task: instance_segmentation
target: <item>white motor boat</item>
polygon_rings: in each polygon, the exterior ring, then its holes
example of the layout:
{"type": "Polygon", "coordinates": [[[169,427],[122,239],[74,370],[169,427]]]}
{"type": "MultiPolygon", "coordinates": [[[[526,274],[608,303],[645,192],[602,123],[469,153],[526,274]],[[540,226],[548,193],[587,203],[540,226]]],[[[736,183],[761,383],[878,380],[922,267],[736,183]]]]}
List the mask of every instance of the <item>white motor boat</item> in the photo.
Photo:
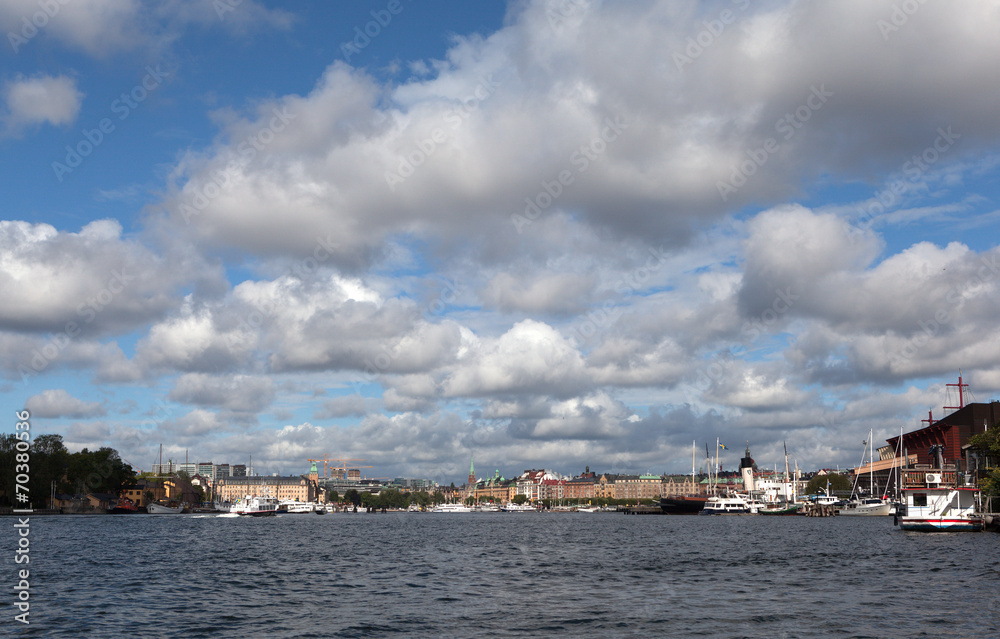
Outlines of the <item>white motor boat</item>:
{"type": "Polygon", "coordinates": [[[756,514],[763,505],[757,499],[750,499],[738,494],[726,496],[717,496],[709,497],[706,501],[704,507],[699,514],[704,515],[737,514],[756,514]]]}
{"type": "Polygon", "coordinates": [[[436,513],[467,513],[472,512],[472,509],[461,504],[440,504],[434,508],[429,512],[436,513]]]}
{"type": "Polygon", "coordinates": [[[231,507],[230,511],[242,516],[273,516],[277,513],[279,503],[277,499],[272,497],[251,496],[247,495],[244,499],[239,500],[231,507]]]}
{"type": "Polygon", "coordinates": [[[169,506],[156,502],[147,504],[146,509],[148,514],[180,514],[183,510],[183,505],[169,506]]]}
{"type": "Polygon", "coordinates": [[[500,508],[504,512],[533,512],[537,509],[527,503],[521,504],[517,504],[509,502],[500,508]]]}
{"type": "Polygon", "coordinates": [[[289,514],[303,514],[312,513],[317,508],[317,504],[310,502],[301,502],[297,500],[282,500],[278,506],[278,510],[286,512],[289,514]]]}

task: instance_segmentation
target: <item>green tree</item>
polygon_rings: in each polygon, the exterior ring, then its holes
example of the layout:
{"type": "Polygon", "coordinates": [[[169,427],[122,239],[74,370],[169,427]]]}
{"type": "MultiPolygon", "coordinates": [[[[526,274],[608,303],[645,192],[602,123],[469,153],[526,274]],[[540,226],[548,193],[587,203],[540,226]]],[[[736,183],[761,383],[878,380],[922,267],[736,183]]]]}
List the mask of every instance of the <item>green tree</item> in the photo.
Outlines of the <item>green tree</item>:
{"type": "Polygon", "coordinates": [[[432,503],[432,496],[425,491],[420,491],[415,493],[411,493],[409,497],[410,503],[416,504],[422,508],[425,508],[432,503]]]}
{"type": "MultiPolygon", "coordinates": [[[[980,434],[970,437],[969,444],[987,457],[987,462],[996,463],[1000,458],[1000,427],[995,426],[980,434]]],[[[986,472],[980,474],[980,486],[984,493],[989,496],[1000,495],[1000,467],[988,467],[986,472]]]]}
{"type": "Polygon", "coordinates": [[[17,446],[21,441],[13,434],[7,434],[0,438],[0,482],[0,503],[11,506],[11,500],[16,499],[14,495],[16,477],[26,464],[29,471],[22,473],[28,475],[27,494],[31,501],[27,503],[17,503],[22,507],[44,508],[48,506],[52,486],[52,482],[56,482],[56,492],[66,492],[68,487],[65,481],[69,456],[60,435],[40,435],[36,438],[27,440],[29,447],[27,451],[19,450],[17,446]]]}
{"type": "Polygon", "coordinates": [[[335,503],[339,501],[339,496],[338,491],[334,490],[330,490],[328,494],[327,500],[328,502],[335,503]]]}
{"type": "Polygon", "coordinates": [[[517,494],[512,499],[513,503],[517,505],[522,505],[528,501],[528,497],[523,494],[517,494]]]}
{"type": "Polygon", "coordinates": [[[358,506],[362,504],[361,495],[358,490],[351,488],[346,491],[344,496],[344,500],[354,505],[354,506],[358,506]]]}
{"type": "Polygon", "coordinates": [[[445,499],[444,495],[442,491],[439,490],[434,492],[431,498],[434,504],[439,504],[444,503],[445,499]]]}
{"type": "Polygon", "coordinates": [[[407,497],[398,490],[394,489],[385,489],[380,491],[375,503],[377,508],[392,508],[396,509],[401,508],[405,508],[407,504],[407,497]]]}
{"type": "Polygon", "coordinates": [[[1000,459],[1000,428],[995,426],[983,433],[972,436],[969,440],[969,444],[976,449],[995,459],[1000,459]]]}
{"type": "Polygon", "coordinates": [[[379,499],[377,497],[368,492],[364,492],[360,493],[360,497],[359,499],[360,505],[368,509],[371,509],[376,507],[375,505],[379,499]]]}
{"type": "Polygon", "coordinates": [[[123,490],[136,486],[136,472],[118,456],[118,452],[111,448],[103,447],[95,451],[90,451],[86,448],[69,456],[67,478],[76,493],[108,493],[118,496],[123,490]]]}
{"type": "Polygon", "coordinates": [[[852,491],[852,481],[847,475],[835,473],[825,475],[818,475],[811,478],[807,484],[806,489],[806,494],[813,494],[825,492],[829,480],[829,491],[852,491]]]}

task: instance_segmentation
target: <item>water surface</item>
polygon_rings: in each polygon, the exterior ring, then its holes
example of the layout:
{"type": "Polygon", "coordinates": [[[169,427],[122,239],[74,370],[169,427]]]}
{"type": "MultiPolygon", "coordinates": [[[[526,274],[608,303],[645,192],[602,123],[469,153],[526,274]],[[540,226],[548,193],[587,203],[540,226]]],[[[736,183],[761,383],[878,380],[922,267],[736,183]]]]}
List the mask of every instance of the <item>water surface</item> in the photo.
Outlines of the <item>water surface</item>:
{"type": "MultiPolygon", "coordinates": [[[[17,630],[25,637],[514,637],[1000,637],[1000,536],[990,533],[938,534],[902,533],[889,518],[721,517],[626,516],[613,513],[480,513],[458,514],[393,513],[371,514],[289,515],[260,519],[189,515],[60,516],[31,518],[31,626],[17,630]]],[[[13,549],[14,537],[5,532],[5,549],[13,549]]]]}

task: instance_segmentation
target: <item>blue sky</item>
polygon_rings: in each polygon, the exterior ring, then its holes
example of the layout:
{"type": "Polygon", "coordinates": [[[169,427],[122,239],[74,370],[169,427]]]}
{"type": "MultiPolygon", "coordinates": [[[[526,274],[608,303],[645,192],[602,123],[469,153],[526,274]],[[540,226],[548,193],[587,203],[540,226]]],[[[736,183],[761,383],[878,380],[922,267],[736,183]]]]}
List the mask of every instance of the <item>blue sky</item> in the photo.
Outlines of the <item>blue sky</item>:
{"type": "Polygon", "coordinates": [[[32,409],[36,431],[62,434],[71,449],[109,445],[145,469],[162,443],[168,457],[254,464],[267,472],[300,472],[322,454],[368,459],[375,475],[461,481],[472,453],[483,469],[640,472],[685,472],[692,442],[721,437],[734,451],[748,442],[762,464],[780,459],[783,440],[803,468],[853,465],[868,427],[883,439],[950,404],[944,385],[962,375],[979,402],[997,396],[998,159],[997,4],[979,3],[960,12],[925,4],[909,16],[880,1],[831,5],[553,1],[547,2],[202,3],[76,0],[48,16],[31,0],[1,7],[0,179],[3,189],[0,249],[2,396],[6,410],[32,409]]]}

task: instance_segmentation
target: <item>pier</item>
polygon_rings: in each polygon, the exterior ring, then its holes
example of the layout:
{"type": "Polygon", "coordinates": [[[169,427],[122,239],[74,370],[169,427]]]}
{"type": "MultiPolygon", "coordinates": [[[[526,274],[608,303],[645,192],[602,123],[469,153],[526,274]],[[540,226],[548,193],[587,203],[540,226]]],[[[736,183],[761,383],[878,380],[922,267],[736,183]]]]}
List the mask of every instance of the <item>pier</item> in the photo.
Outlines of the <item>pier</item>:
{"type": "Polygon", "coordinates": [[[839,508],[835,506],[827,504],[804,503],[798,514],[803,516],[812,517],[829,517],[839,515],[839,508]]]}

